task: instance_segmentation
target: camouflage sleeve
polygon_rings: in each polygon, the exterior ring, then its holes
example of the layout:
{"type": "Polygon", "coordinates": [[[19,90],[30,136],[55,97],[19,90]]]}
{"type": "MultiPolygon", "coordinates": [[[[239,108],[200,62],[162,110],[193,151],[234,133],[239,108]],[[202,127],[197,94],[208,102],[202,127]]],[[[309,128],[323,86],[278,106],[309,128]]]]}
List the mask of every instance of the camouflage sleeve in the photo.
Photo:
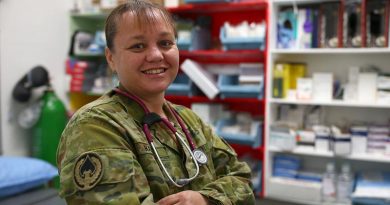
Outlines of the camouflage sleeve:
{"type": "Polygon", "coordinates": [[[251,171],[248,165],[244,162],[238,161],[236,153],[227,142],[213,133],[212,129],[208,126],[204,126],[204,134],[212,139],[213,143],[212,158],[217,177],[217,180],[206,185],[200,192],[200,193],[208,198],[212,204],[235,205],[255,205],[255,200],[250,180],[251,178],[251,171]]]}
{"type": "Polygon", "coordinates": [[[69,205],[98,204],[123,205],[127,204],[137,205],[141,204],[144,205],[155,204],[146,178],[129,144],[126,140],[125,133],[116,122],[107,119],[103,115],[95,114],[90,117],[85,117],[81,119],[76,118],[70,121],[63,133],[57,154],[57,161],[59,169],[61,185],[60,192],[60,196],[64,197],[69,205]]]}

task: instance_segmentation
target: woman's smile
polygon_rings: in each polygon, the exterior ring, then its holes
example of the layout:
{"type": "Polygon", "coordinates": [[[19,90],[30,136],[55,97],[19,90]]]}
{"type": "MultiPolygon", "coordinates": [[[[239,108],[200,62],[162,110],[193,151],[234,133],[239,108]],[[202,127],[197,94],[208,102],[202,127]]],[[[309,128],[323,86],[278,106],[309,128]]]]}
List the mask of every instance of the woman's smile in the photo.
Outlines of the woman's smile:
{"type": "Polygon", "coordinates": [[[152,75],[164,73],[167,69],[163,68],[153,68],[151,69],[150,69],[142,71],[142,73],[149,75],[152,75]]]}

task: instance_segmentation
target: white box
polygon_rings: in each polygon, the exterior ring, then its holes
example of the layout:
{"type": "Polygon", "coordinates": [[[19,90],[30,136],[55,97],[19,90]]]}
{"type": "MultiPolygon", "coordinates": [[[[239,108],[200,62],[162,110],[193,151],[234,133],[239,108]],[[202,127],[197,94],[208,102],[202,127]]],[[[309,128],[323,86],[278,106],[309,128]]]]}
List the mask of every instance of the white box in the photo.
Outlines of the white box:
{"type": "Polygon", "coordinates": [[[358,82],[358,77],[360,72],[360,68],[358,67],[353,66],[349,68],[348,73],[348,83],[355,84],[359,83],[358,82]]]}
{"type": "Polygon", "coordinates": [[[194,83],[204,92],[209,99],[214,99],[219,92],[219,91],[216,80],[212,75],[212,74],[207,71],[198,63],[189,59],[187,59],[181,64],[181,68],[194,83]]]}
{"type": "Polygon", "coordinates": [[[375,103],[377,98],[377,73],[361,73],[359,74],[358,85],[358,100],[359,102],[370,103],[375,103]]]}
{"type": "Polygon", "coordinates": [[[351,147],[352,153],[353,155],[357,154],[357,155],[361,154],[365,154],[367,151],[367,138],[366,136],[356,135],[352,135],[351,138],[351,147]]]}
{"type": "Polygon", "coordinates": [[[358,84],[356,83],[349,83],[345,85],[343,99],[344,101],[355,102],[358,100],[358,84]]]}
{"type": "Polygon", "coordinates": [[[337,155],[349,155],[351,152],[351,136],[348,134],[340,134],[334,136],[335,141],[334,144],[334,154],[337,155]]]}
{"type": "Polygon", "coordinates": [[[210,124],[214,124],[217,120],[221,118],[223,111],[223,105],[221,104],[201,103],[192,103],[191,108],[205,123],[210,124]]]}
{"type": "Polygon", "coordinates": [[[328,135],[328,137],[322,136],[321,137],[317,136],[316,137],[315,144],[315,148],[316,152],[320,152],[322,153],[326,152],[325,153],[330,151],[330,139],[328,135]]]}
{"type": "Polygon", "coordinates": [[[322,101],[330,101],[334,98],[332,98],[333,92],[333,73],[317,72],[318,73],[313,73],[313,93],[312,91],[313,100],[322,101]]]}
{"type": "Polygon", "coordinates": [[[287,151],[293,151],[296,146],[296,136],[295,136],[290,133],[281,132],[275,131],[271,131],[270,134],[270,146],[276,147],[282,150],[287,151]]]}
{"type": "Polygon", "coordinates": [[[322,185],[318,182],[307,181],[277,177],[273,177],[269,179],[268,184],[267,190],[268,196],[272,198],[275,198],[292,202],[296,201],[299,202],[305,201],[308,204],[319,204],[321,201],[321,189],[322,185]]]}

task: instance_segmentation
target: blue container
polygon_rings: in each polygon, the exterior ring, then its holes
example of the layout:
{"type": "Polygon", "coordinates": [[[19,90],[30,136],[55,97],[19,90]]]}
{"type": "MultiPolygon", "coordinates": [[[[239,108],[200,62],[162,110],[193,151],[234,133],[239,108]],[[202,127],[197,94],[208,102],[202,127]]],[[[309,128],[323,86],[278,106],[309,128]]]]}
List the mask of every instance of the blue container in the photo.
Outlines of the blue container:
{"type": "Polygon", "coordinates": [[[273,166],[277,168],[282,168],[286,169],[299,170],[301,165],[301,161],[298,157],[286,155],[275,155],[273,158],[274,164],[273,166]]]}
{"type": "Polygon", "coordinates": [[[322,176],[319,174],[307,172],[298,172],[297,177],[295,177],[299,180],[308,181],[317,182],[321,182],[322,180],[322,176]]]}
{"type": "Polygon", "coordinates": [[[258,192],[257,193],[262,191],[262,165],[261,163],[257,163],[255,168],[253,169],[252,170],[252,181],[254,192],[258,192]]]}
{"type": "Polygon", "coordinates": [[[170,85],[166,91],[166,94],[169,95],[182,95],[189,96],[189,97],[193,96],[195,88],[193,83],[188,77],[188,76],[183,73],[179,73],[173,83],[170,85]]]}
{"type": "Polygon", "coordinates": [[[275,177],[282,177],[295,179],[297,176],[298,172],[297,170],[281,168],[275,168],[274,166],[272,175],[275,177]]]}
{"type": "Polygon", "coordinates": [[[264,50],[264,38],[260,37],[245,37],[227,38],[226,36],[226,32],[224,27],[221,27],[220,32],[220,39],[224,50],[250,50],[255,49],[264,50]]]}
{"type": "Polygon", "coordinates": [[[239,85],[239,75],[219,75],[218,80],[218,86],[220,90],[220,96],[222,99],[225,98],[256,98],[261,99],[263,96],[263,84],[255,85],[239,85]]]}
{"type": "Polygon", "coordinates": [[[228,133],[223,131],[224,126],[231,126],[236,124],[235,120],[229,119],[222,119],[217,122],[216,127],[216,134],[223,138],[230,143],[237,144],[245,145],[249,145],[253,147],[257,147],[261,145],[262,143],[262,137],[261,139],[262,133],[262,129],[260,121],[255,134],[256,135],[250,135],[242,133],[228,133]]]}
{"type": "Polygon", "coordinates": [[[177,45],[180,51],[181,50],[189,50],[191,45],[191,41],[190,40],[186,40],[178,39],[177,44],[177,45]]]}

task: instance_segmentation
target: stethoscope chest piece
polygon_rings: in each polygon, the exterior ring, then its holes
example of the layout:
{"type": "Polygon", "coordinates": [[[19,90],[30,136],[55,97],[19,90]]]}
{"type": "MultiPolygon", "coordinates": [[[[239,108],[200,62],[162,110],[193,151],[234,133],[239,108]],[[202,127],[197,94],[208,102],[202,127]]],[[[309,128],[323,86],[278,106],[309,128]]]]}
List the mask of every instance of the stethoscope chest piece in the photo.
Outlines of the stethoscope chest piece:
{"type": "Polygon", "coordinates": [[[193,151],[193,155],[194,155],[196,161],[201,164],[203,165],[207,164],[208,159],[205,153],[202,151],[198,149],[194,149],[193,151]]]}

